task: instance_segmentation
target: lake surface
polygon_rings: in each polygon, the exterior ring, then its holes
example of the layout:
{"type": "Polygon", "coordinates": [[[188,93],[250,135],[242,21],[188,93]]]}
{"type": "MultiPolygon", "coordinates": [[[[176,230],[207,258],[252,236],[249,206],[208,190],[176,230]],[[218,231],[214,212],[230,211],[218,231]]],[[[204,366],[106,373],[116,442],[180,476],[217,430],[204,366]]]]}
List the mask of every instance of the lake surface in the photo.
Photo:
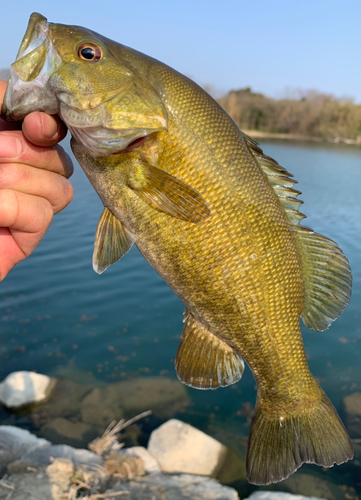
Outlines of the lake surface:
{"type": "MultiPolygon", "coordinates": [[[[75,191],[75,199],[66,210],[57,216],[43,241],[31,257],[16,267],[0,285],[0,380],[14,370],[33,370],[50,375],[67,374],[68,378],[78,377],[79,373],[91,372],[96,379],[111,383],[138,377],[160,376],[176,379],[174,360],[182,329],[183,305],[134,247],[125,257],[100,276],[93,271],[91,262],[95,229],[103,206],[78,165],[72,179],[75,191]]],[[[354,282],[351,302],[344,313],[326,332],[318,333],[302,328],[306,350],[312,372],[342,415],[342,401],[345,396],[361,389],[361,150],[352,147],[303,143],[263,142],[262,148],[295,175],[304,205],[300,209],[307,217],[304,224],[338,242],[351,263],[354,282]]],[[[244,455],[252,405],[255,401],[255,383],[247,368],[243,378],[237,385],[215,391],[198,391],[186,388],[192,403],[182,414],[175,416],[207,432],[244,455]]],[[[344,485],[361,490],[360,450],[354,462],[327,471],[311,466],[303,466],[295,476],[307,473],[329,484],[344,485]]],[[[2,410],[0,423],[20,422],[2,410]]],[[[334,487],[342,495],[353,495],[353,491],[334,487]]],[[[299,494],[306,485],[298,488],[299,494]]]]}

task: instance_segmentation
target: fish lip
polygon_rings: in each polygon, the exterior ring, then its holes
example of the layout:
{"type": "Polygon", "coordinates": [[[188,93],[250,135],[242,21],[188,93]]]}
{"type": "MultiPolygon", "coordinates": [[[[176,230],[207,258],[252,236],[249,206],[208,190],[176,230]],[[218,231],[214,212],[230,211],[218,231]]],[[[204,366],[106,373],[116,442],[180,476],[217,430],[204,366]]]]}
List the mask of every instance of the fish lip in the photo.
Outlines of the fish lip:
{"type": "Polygon", "coordinates": [[[46,88],[50,77],[62,62],[61,58],[55,49],[49,36],[49,27],[51,23],[48,23],[47,19],[39,14],[32,14],[26,33],[21,44],[15,61],[11,66],[11,74],[1,110],[1,117],[8,121],[15,121],[23,119],[25,115],[33,111],[41,110],[53,114],[57,114],[59,107],[58,99],[46,88]],[[39,49],[43,43],[46,51],[45,59],[40,71],[32,80],[22,79],[15,67],[20,64],[23,58],[25,67],[27,57],[32,53],[39,49]],[[39,102],[42,103],[41,109],[39,109],[39,102]]]}

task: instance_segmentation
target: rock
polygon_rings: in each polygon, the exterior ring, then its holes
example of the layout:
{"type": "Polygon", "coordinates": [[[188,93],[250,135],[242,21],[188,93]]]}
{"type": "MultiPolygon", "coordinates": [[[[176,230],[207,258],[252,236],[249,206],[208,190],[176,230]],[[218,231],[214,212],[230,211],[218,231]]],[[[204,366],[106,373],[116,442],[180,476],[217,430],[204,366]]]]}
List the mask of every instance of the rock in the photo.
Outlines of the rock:
{"type": "Polygon", "coordinates": [[[138,457],[142,459],[144,463],[145,473],[149,474],[162,472],[158,462],[149,452],[146,448],[139,446],[134,446],[134,447],[122,449],[120,453],[124,455],[128,455],[138,457]]]}
{"type": "Polygon", "coordinates": [[[237,492],[232,488],[220,485],[216,480],[200,476],[183,474],[178,476],[166,476],[162,474],[155,474],[139,478],[135,481],[130,481],[122,484],[112,490],[108,490],[107,493],[125,491],[130,492],[119,497],[123,500],[131,500],[135,499],[140,500],[205,500],[240,500],[237,492]]]}
{"type": "Polygon", "coordinates": [[[71,460],[62,459],[58,459],[46,468],[43,468],[39,471],[30,472],[22,474],[18,474],[10,477],[7,488],[0,483],[0,500],[4,500],[8,498],[9,492],[13,489],[11,500],[59,500],[64,499],[65,493],[69,490],[70,480],[74,473],[74,468],[71,460]]]}
{"type": "Polygon", "coordinates": [[[14,461],[27,454],[32,450],[37,449],[43,449],[52,445],[46,439],[40,439],[30,433],[29,431],[12,426],[0,426],[0,467],[6,467],[9,463],[14,461]]]}
{"type": "Polygon", "coordinates": [[[77,447],[84,447],[99,435],[99,432],[91,426],[82,422],[72,422],[64,418],[59,417],[48,422],[41,430],[43,437],[55,444],[65,444],[77,447]]]}
{"type": "Polygon", "coordinates": [[[357,436],[361,436],[361,392],[356,392],[346,396],[343,400],[344,410],[346,414],[346,426],[351,435],[357,436]]]}
{"type": "Polygon", "coordinates": [[[124,413],[121,404],[118,392],[114,386],[111,385],[106,387],[100,388],[96,387],[91,390],[89,394],[85,396],[81,403],[80,410],[82,421],[88,424],[97,425],[105,429],[113,420],[119,421],[123,416],[124,413]]]}
{"type": "Polygon", "coordinates": [[[120,420],[124,416],[128,418],[146,410],[151,409],[156,417],[163,418],[168,418],[180,411],[186,408],[190,400],[185,386],[178,381],[169,378],[159,377],[141,378],[143,377],[106,386],[101,388],[97,387],[93,388],[84,398],[81,402],[80,412],[83,422],[94,425],[99,425],[105,428],[112,420],[120,420]]]}
{"type": "Polygon", "coordinates": [[[0,402],[9,408],[17,408],[41,402],[47,399],[54,388],[56,384],[56,380],[44,375],[33,372],[23,371],[10,373],[0,385],[0,402]]]}
{"type": "Polygon", "coordinates": [[[114,389],[118,392],[118,396],[122,407],[127,416],[131,417],[143,411],[150,409],[153,411],[153,415],[160,418],[165,419],[173,417],[176,413],[185,409],[190,403],[190,399],[185,385],[174,379],[162,377],[142,377],[130,381],[126,381],[115,384],[114,389]]]}
{"type": "Polygon", "coordinates": [[[53,458],[67,458],[76,464],[97,465],[102,463],[101,457],[87,450],[80,449],[76,449],[66,445],[53,445],[48,441],[42,438],[39,438],[27,431],[13,426],[0,426],[0,467],[6,467],[10,464],[15,463],[14,468],[26,470],[26,466],[45,466],[50,464],[53,458]]]}
{"type": "Polygon", "coordinates": [[[302,473],[299,471],[281,483],[283,487],[296,495],[304,495],[308,497],[315,497],[330,500],[337,500],[344,497],[337,485],[333,484],[328,480],[309,474],[302,473]]]}
{"type": "Polygon", "coordinates": [[[301,495],[294,495],[290,493],[281,492],[261,491],[257,491],[253,493],[247,498],[243,500],[323,500],[316,497],[308,497],[301,495]]]}
{"type": "Polygon", "coordinates": [[[72,460],[74,464],[91,465],[97,465],[103,462],[102,458],[98,455],[90,451],[83,449],[77,449],[67,445],[62,444],[60,445],[50,445],[35,449],[27,453],[26,460],[31,461],[35,464],[39,464],[46,465],[50,464],[53,458],[66,458],[72,460]]]}
{"type": "Polygon", "coordinates": [[[148,445],[148,451],[158,461],[161,468],[164,472],[173,473],[185,473],[198,474],[218,478],[224,482],[230,483],[238,479],[243,479],[245,476],[245,464],[237,455],[228,448],[213,438],[185,423],[175,419],[168,421],[152,432],[148,445]]]}
{"type": "Polygon", "coordinates": [[[50,400],[33,411],[31,415],[32,421],[35,426],[39,428],[48,423],[48,421],[58,417],[76,419],[80,419],[80,401],[94,388],[88,385],[88,386],[77,383],[70,380],[58,380],[57,384],[50,400]]]}

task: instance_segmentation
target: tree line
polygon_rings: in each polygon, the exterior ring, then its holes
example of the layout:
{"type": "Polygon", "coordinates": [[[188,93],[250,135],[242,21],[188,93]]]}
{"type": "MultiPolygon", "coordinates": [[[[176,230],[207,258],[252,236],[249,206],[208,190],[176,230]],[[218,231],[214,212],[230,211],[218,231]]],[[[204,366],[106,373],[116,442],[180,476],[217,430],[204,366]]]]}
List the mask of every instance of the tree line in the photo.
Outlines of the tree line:
{"type": "Polygon", "coordinates": [[[340,141],[361,143],[361,105],[354,104],[351,99],[339,99],[331,95],[313,91],[300,92],[292,98],[273,99],[259,93],[253,93],[250,87],[232,91],[217,100],[236,122],[242,130],[255,131],[274,134],[289,134],[309,137],[336,142],[340,141]]]}

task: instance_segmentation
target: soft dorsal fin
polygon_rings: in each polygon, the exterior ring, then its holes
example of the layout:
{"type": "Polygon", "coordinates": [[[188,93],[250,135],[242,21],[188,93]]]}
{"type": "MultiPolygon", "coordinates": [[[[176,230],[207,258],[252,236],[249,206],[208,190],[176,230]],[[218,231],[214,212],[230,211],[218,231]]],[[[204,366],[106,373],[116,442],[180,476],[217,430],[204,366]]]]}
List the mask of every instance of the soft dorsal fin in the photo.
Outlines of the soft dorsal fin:
{"type": "Polygon", "coordinates": [[[300,225],[300,221],[306,216],[299,212],[299,206],[303,203],[296,197],[302,193],[292,188],[296,182],[290,173],[271,158],[265,155],[256,141],[244,134],[245,141],[253,157],[267,178],[278,198],[288,220],[290,229],[295,237],[302,265],[305,291],[305,299],[301,316],[306,326],[312,330],[323,331],[342,313],[350,300],[352,279],[350,267],[347,259],[336,243],[329,239],[314,232],[310,229],[300,225]]]}
{"type": "Polygon", "coordinates": [[[212,333],[204,326],[200,323],[186,309],[185,314],[185,324],[180,344],[177,352],[175,364],[178,378],[187,385],[200,389],[213,389],[230,385],[238,381],[242,377],[244,369],[244,362],[241,356],[231,347],[217,336],[212,333]]]}
{"type": "Polygon", "coordinates": [[[117,218],[112,213],[108,208],[104,208],[98,223],[95,237],[93,257],[93,268],[99,275],[103,272],[111,265],[116,262],[128,252],[132,246],[135,240],[129,232],[117,218]]]}

